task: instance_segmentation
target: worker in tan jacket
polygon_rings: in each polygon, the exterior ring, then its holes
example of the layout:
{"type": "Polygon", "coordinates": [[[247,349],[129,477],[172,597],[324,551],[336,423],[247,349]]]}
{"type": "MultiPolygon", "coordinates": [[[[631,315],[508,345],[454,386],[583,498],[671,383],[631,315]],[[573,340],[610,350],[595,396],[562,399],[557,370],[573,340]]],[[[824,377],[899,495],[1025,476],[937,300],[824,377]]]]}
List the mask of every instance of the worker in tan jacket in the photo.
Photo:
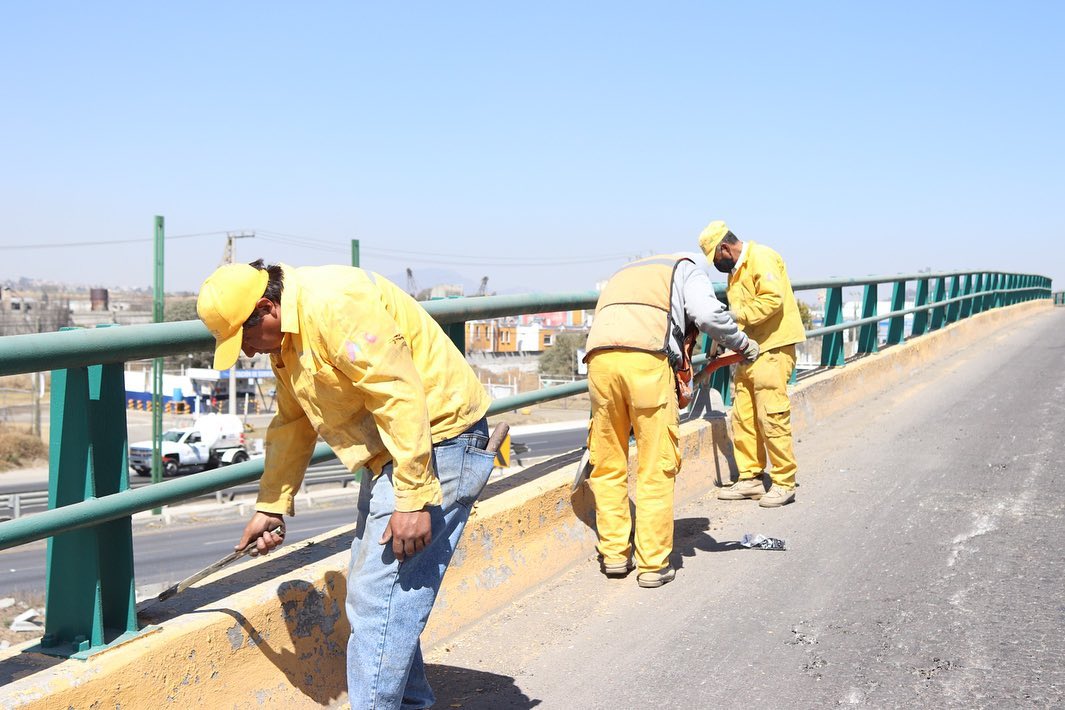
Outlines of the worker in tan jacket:
{"type": "Polygon", "coordinates": [[[639,587],[655,588],[676,578],[668,557],[672,553],[674,478],[679,470],[677,369],[682,362],[685,334],[694,329],[712,337],[724,347],[741,353],[752,362],[758,357],[757,345],[740,331],[723,304],[716,297],[705,268],[696,264],[699,255],[672,254],[649,257],[626,265],[610,278],[600,295],[586,346],[592,415],[589,434],[590,473],[589,484],[594,497],[601,570],[609,577],[622,577],[637,567],[639,587]],[[632,529],[628,491],[628,458],[630,429],[635,435],[637,451],[635,553],[629,540],[632,529]]]}
{"type": "Polygon", "coordinates": [[[728,274],[727,296],[730,310],[745,333],[758,343],[761,355],[755,362],[738,366],[734,379],[732,418],[735,458],[740,477],[734,484],[719,491],[718,497],[725,500],[755,499],[763,507],[778,507],[794,501],[797,466],[793,450],[789,399],[787,386],[794,368],[796,344],[805,341],[805,333],[783,259],[776,251],[764,245],[739,240],[723,221],[713,221],[700,234],[700,246],[708,261],[719,271],[728,274]],[[765,489],[763,478],[767,463],[771,464],[769,490],[765,489]]]}

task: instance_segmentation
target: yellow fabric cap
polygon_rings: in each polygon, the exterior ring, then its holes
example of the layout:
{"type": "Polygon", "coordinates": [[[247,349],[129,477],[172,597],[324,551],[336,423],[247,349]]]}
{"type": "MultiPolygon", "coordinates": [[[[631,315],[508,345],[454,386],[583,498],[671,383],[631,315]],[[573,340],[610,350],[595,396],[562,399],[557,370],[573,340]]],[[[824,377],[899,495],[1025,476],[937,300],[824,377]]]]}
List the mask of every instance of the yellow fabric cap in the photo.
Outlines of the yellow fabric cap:
{"type": "Polygon", "coordinates": [[[214,367],[217,371],[228,369],[236,363],[241,348],[243,324],[252,314],[258,301],[264,294],[269,278],[268,272],[245,264],[228,264],[219,268],[206,279],[202,285],[197,300],[197,313],[216,340],[214,367]]]}
{"type": "Polygon", "coordinates": [[[722,240],[730,231],[726,223],[720,220],[716,220],[709,223],[705,229],[701,232],[699,239],[699,244],[704,254],[711,262],[715,251],[722,240]]]}

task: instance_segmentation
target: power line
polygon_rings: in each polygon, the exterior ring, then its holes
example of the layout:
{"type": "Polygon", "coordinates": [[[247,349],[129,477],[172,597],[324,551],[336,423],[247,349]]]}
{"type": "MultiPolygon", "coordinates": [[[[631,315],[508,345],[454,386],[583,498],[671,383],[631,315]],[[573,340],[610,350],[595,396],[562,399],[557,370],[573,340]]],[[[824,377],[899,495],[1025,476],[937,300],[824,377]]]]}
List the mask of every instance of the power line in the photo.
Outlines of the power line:
{"type": "MultiPolygon", "coordinates": [[[[0,245],[0,250],[62,248],[124,244],[144,242],[153,242],[153,237],[145,238],[83,242],[51,243],[42,243],[15,245],[0,245]]],[[[168,241],[172,240],[217,235],[227,233],[222,231],[197,233],[178,235],[168,235],[164,238],[168,241]]]]}
{"type": "MultiPolygon", "coordinates": [[[[631,253],[602,254],[595,256],[580,256],[545,259],[431,252],[369,247],[363,246],[363,253],[387,261],[398,261],[455,266],[467,265],[505,267],[560,266],[591,264],[631,259],[631,253]]],[[[265,230],[251,232],[258,240],[303,248],[348,255],[348,247],[326,240],[265,230]]],[[[0,250],[70,248],[151,242],[153,238],[136,238],[138,239],[104,240],[81,242],[44,243],[13,245],[0,245],[0,250]]],[[[216,231],[165,236],[166,241],[209,236],[230,235],[234,232],[220,230],[216,231]]]]}

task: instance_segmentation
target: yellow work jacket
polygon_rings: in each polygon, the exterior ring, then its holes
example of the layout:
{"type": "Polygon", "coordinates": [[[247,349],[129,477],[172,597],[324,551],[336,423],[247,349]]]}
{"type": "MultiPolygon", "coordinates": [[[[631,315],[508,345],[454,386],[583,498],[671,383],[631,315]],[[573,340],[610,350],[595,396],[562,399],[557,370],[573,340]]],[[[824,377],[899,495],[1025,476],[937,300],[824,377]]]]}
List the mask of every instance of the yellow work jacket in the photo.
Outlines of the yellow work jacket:
{"type": "Polygon", "coordinates": [[[393,464],[393,482],[397,511],[412,511],[441,503],[441,488],[432,468],[431,445],[460,434],[483,417],[491,400],[460,352],[431,317],[410,296],[382,277],[354,267],[334,266],[294,268],[282,264],[284,273],[281,306],[282,351],[270,357],[277,384],[277,413],[268,427],[264,468],[257,505],[257,510],[292,515],[294,494],[298,490],[319,434],[352,472],[366,465],[376,477],[390,460],[393,464]]]}
{"type": "Polygon", "coordinates": [[[748,336],[757,342],[762,351],[805,341],[805,330],[803,326],[783,259],[777,252],[766,246],[748,241],[746,245],[746,252],[742,262],[728,277],[727,294],[730,310],[734,313],[736,321],[748,336]]]}

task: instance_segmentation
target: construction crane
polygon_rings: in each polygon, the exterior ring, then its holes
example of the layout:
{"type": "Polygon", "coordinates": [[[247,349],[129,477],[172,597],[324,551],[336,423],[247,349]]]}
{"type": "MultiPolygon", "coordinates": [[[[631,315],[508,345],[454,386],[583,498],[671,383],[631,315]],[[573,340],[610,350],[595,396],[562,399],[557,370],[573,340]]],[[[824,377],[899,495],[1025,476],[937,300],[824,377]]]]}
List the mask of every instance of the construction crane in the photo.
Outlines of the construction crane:
{"type": "Polygon", "coordinates": [[[488,276],[484,276],[481,280],[479,290],[478,288],[477,296],[486,296],[486,289],[488,280],[488,276]]]}
{"type": "Polygon", "coordinates": [[[418,293],[418,289],[414,277],[412,269],[408,267],[406,270],[407,280],[407,291],[411,297],[417,299],[418,293]]]}

